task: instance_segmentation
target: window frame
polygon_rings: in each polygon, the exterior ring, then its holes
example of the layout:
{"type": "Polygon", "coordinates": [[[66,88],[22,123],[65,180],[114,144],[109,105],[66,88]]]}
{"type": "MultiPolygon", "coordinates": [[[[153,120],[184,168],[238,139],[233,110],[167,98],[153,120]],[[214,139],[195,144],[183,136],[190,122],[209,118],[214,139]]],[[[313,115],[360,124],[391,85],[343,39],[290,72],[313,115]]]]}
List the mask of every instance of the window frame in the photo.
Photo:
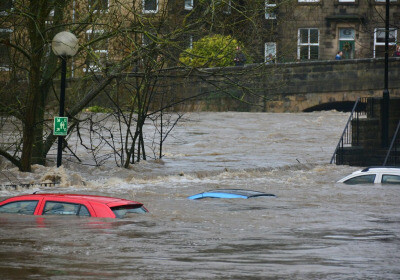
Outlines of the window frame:
{"type": "MultiPolygon", "coordinates": [[[[4,28],[0,28],[0,33],[9,33],[9,42],[11,42],[13,30],[12,29],[4,28]]],[[[0,64],[0,72],[3,71],[11,71],[11,66],[12,64],[10,60],[8,65],[5,64],[3,65],[0,64]]],[[[8,55],[10,55],[11,49],[11,47],[8,47],[8,55]]],[[[6,44],[5,47],[7,48],[6,44]]]]}
{"type": "Polygon", "coordinates": [[[273,1],[276,3],[268,3],[272,0],[265,0],[265,19],[272,20],[272,19],[277,19],[276,12],[269,12],[268,10],[272,8],[272,9],[276,9],[277,6],[276,1],[276,0],[273,1]]]}
{"type": "MultiPolygon", "coordinates": [[[[84,72],[100,72],[101,70],[101,66],[96,64],[94,65],[87,64],[83,69],[84,72]]],[[[108,38],[106,41],[106,46],[105,48],[93,49],[94,53],[99,54],[105,54],[105,57],[107,61],[108,59],[109,52],[108,49],[108,38]]],[[[89,41],[92,39],[90,38],[94,32],[94,34],[98,33],[101,34],[105,33],[105,30],[97,30],[89,29],[87,30],[86,31],[86,39],[89,41]]]]}
{"type": "Polygon", "coordinates": [[[184,9],[188,11],[191,10],[193,10],[194,6],[194,0],[185,0],[184,3],[184,9]],[[188,5],[187,2],[190,2],[188,5]]]}
{"type": "Polygon", "coordinates": [[[270,62],[267,59],[267,58],[269,54],[273,54],[274,60],[273,59],[272,63],[276,63],[277,44],[276,42],[275,42],[266,42],[264,45],[264,62],[266,63],[270,62]],[[268,49],[273,49],[273,52],[268,52],[267,53],[268,49]]]}
{"type": "MultiPolygon", "coordinates": [[[[97,0],[99,2],[104,1],[108,2],[105,4],[107,4],[105,9],[94,9],[94,7],[92,11],[95,13],[108,13],[110,4],[110,1],[108,0],[97,0]]],[[[88,2],[88,7],[90,11],[92,8],[91,3],[90,5],[90,0],[88,2]]],[[[92,2],[97,1],[95,0],[91,0],[92,2]]]]}
{"type": "Polygon", "coordinates": [[[156,35],[150,32],[151,33],[147,33],[151,36],[149,36],[144,33],[142,33],[142,47],[145,47],[149,45],[155,41],[156,40],[152,40],[157,38],[157,36],[156,35]],[[149,40],[147,43],[146,40],[149,40]]]}
{"type": "MultiPolygon", "coordinates": [[[[378,28],[374,28],[374,39],[373,44],[374,42],[373,49],[373,58],[376,58],[376,46],[385,46],[385,42],[377,42],[378,35],[377,37],[378,31],[379,30],[383,33],[385,33],[385,28],[383,27],[384,28],[376,27],[378,28]]],[[[394,31],[394,40],[393,42],[389,42],[388,46],[396,46],[397,38],[397,29],[395,28],[389,28],[389,34],[392,32],[390,31],[394,31]]],[[[388,36],[390,37],[390,35],[388,36]]]]}
{"type": "Polygon", "coordinates": [[[313,60],[315,59],[311,59],[311,47],[313,47],[317,46],[318,48],[318,58],[315,60],[318,60],[320,55],[319,48],[320,50],[320,30],[317,28],[299,28],[298,31],[298,42],[297,49],[298,47],[297,53],[299,61],[300,60],[313,60]],[[311,30],[317,30],[318,34],[318,38],[317,43],[312,43],[310,42],[311,34],[311,30]],[[307,30],[308,32],[307,39],[308,37],[308,42],[306,43],[301,42],[301,30],[307,30]],[[307,59],[301,59],[301,47],[305,47],[303,46],[307,46],[308,50],[307,59]]]}
{"type": "Polygon", "coordinates": [[[145,14],[154,14],[158,13],[159,9],[159,0],[142,0],[142,12],[145,14]],[[155,1],[156,6],[156,10],[146,10],[146,1],[155,1]]]}
{"type": "Polygon", "coordinates": [[[193,35],[189,35],[189,39],[188,37],[189,41],[189,49],[193,49],[193,35]]]}
{"type": "Polygon", "coordinates": [[[223,4],[226,6],[224,8],[223,6],[222,12],[225,14],[231,14],[231,9],[232,1],[230,0],[212,0],[212,4],[214,10],[215,6],[217,6],[223,4]]]}

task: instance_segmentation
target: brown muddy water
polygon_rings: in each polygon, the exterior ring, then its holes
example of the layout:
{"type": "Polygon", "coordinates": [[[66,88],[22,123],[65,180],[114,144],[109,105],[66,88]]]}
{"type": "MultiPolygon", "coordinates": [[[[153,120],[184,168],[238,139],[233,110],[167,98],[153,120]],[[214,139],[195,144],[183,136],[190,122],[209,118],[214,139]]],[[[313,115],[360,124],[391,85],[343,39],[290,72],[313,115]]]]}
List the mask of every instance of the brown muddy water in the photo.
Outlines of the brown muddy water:
{"type": "Polygon", "coordinates": [[[218,113],[189,114],[179,125],[168,140],[163,161],[141,163],[128,170],[113,167],[112,161],[109,165],[96,168],[66,161],[63,168],[35,166],[33,174],[24,174],[3,162],[0,183],[19,182],[38,182],[55,175],[62,177],[60,185],[51,188],[33,187],[26,189],[0,189],[0,198],[31,192],[69,192],[116,196],[143,202],[151,213],[119,220],[107,219],[0,215],[0,279],[7,279],[400,279],[400,186],[372,185],[350,186],[334,182],[359,168],[355,167],[330,165],[329,160],[349,115],[335,111],[304,114],[218,113]],[[208,199],[193,201],[187,199],[189,195],[215,188],[242,188],[272,193],[278,196],[250,199],[208,199]]]}

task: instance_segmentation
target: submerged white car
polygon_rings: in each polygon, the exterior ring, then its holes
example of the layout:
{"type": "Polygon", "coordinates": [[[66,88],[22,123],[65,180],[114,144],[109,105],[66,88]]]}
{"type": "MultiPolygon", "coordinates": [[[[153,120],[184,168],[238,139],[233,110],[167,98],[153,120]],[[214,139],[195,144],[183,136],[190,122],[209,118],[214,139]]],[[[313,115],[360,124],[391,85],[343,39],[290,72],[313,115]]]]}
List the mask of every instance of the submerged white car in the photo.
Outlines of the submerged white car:
{"type": "Polygon", "coordinates": [[[338,181],[338,183],[353,184],[366,184],[371,183],[394,184],[400,184],[400,167],[369,167],[362,170],[358,170],[338,181]]]}

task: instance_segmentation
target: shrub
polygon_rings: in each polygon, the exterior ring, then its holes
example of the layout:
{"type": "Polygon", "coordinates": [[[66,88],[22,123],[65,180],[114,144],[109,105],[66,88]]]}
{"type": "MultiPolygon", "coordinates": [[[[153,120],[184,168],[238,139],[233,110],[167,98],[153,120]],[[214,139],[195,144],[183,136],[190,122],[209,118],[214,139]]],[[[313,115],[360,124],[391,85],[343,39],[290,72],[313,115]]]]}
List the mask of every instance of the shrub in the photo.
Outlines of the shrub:
{"type": "Polygon", "coordinates": [[[250,61],[250,57],[247,54],[242,44],[231,36],[218,35],[214,35],[206,36],[199,40],[193,43],[193,48],[189,48],[182,52],[179,59],[183,64],[194,67],[217,67],[234,66],[234,59],[236,51],[236,47],[240,46],[242,51],[246,56],[248,62],[250,61]]]}

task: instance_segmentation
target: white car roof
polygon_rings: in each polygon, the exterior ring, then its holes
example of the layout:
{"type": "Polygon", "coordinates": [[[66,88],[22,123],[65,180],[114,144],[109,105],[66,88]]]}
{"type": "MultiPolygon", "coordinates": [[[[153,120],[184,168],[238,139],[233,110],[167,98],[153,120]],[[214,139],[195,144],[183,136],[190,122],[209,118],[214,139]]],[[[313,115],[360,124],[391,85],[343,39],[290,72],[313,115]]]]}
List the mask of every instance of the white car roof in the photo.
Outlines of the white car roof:
{"type": "Polygon", "coordinates": [[[384,166],[386,167],[368,167],[360,171],[363,172],[376,172],[383,173],[381,172],[396,173],[400,173],[400,167],[388,167],[384,166]]]}
{"type": "Polygon", "coordinates": [[[349,179],[360,175],[377,174],[384,173],[390,175],[400,175],[400,167],[388,167],[384,166],[386,167],[368,167],[361,170],[358,170],[347,176],[338,181],[338,183],[342,183],[349,179]]]}

